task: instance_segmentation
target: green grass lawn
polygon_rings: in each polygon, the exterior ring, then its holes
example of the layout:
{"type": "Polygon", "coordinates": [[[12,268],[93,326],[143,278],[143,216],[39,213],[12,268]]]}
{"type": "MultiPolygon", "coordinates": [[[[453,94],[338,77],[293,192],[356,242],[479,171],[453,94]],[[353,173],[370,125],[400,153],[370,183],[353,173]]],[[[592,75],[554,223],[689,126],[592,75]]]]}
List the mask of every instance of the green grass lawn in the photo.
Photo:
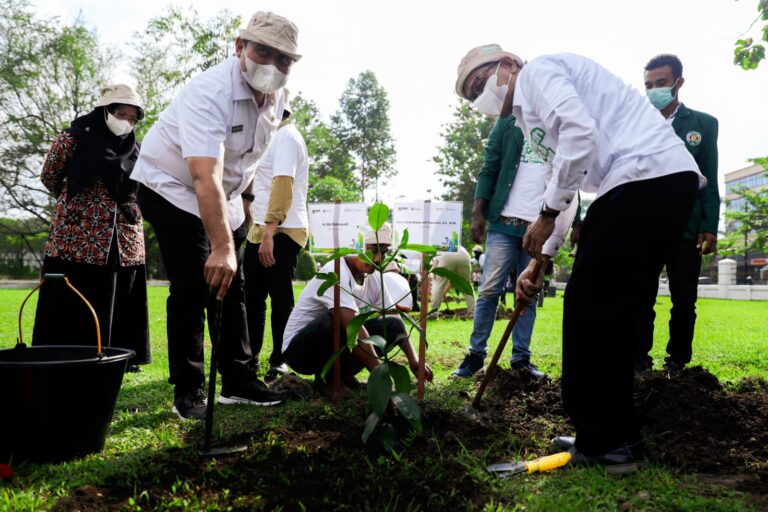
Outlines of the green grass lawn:
{"type": "MultiPolygon", "coordinates": [[[[126,374],[104,453],[57,465],[21,465],[13,482],[0,483],[0,510],[50,510],[56,501],[84,485],[122,489],[119,502],[126,510],[261,510],[258,492],[269,493],[269,486],[292,485],[295,478],[305,478],[313,463],[327,473],[329,488],[371,485],[370,496],[388,496],[392,499],[348,507],[352,509],[424,510],[427,502],[436,510],[450,506],[455,509],[514,510],[758,510],[748,497],[704,481],[695,474],[681,474],[657,465],[626,478],[608,478],[598,469],[582,469],[507,480],[492,479],[482,471],[484,460],[517,445],[514,432],[500,433],[499,444],[481,449],[460,449],[444,453],[432,464],[418,466],[410,461],[408,442],[396,457],[386,457],[367,448],[354,458],[341,459],[342,471],[334,472],[339,464],[332,446],[327,451],[330,462],[313,458],[311,445],[293,443],[283,434],[298,422],[328,421],[361,432],[364,417],[360,400],[343,405],[336,411],[325,401],[293,402],[279,408],[218,407],[214,434],[218,439],[251,440],[251,466],[260,468],[277,449],[287,459],[301,462],[271,468],[281,476],[271,475],[269,466],[252,478],[253,497],[233,497],[228,490],[239,478],[233,468],[210,461],[200,479],[190,480],[173,473],[180,463],[196,463],[196,448],[203,436],[201,423],[178,420],[170,411],[172,394],[168,379],[165,321],[166,287],[150,287],[149,297],[153,361],[141,374],[126,374]],[[399,486],[421,485],[424,501],[399,502],[399,486]],[[452,486],[459,467],[463,475],[453,494],[435,490],[452,486]],[[151,494],[148,489],[164,488],[164,494],[151,494]]],[[[722,381],[737,381],[746,376],[768,376],[768,303],[701,299],[699,305],[693,364],[703,365],[722,381]]],[[[440,320],[428,324],[429,341],[428,360],[435,371],[435,382],[428,387],[425,406],[462,410],[467,400],[458,398],[457,390],[471,391],[471,383],[449,381],[448,376],[464,356],[472,326],[471,320],[440,320]]],[[[532,345],[534,362],[553,377],[560,374],[562,298],[547,298],[544,307],[539,310],[532,345]]],[[[0,290],[0,346],[11,349],[17,336],[17,310],[28,290],[0,290]]],[[[653,357],[657,366],[663,361],[670,302],[662,296],[658,299],[653,357]]],[[[36,296],[29,301],[22,323],[27,342],[31,336],[36,296]]],[[[496,322],[488,351],[494,350],[506,322],[496,322]]],[[[330,501],[328,507],[338,507],[341,501],[330,501]]],[[[464,304],[449,303],[451,309],[464,304]]]]}

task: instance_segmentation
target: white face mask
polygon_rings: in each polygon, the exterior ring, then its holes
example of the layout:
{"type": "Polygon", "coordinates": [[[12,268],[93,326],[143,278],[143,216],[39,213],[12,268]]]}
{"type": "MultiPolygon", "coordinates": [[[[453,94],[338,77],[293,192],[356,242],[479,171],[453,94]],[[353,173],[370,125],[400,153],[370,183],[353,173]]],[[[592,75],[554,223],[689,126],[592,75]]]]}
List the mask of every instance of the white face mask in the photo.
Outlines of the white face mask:
{"type": "Polygon", "coordinates": [[[246,71],[241,74],[252,88],[263,93],[272,93],[283,87],[287,82],[287,75],[281,72],[278,68],[273,65],[265,65],[259,64],[245,56],[246,71]]]}
{"type": "Polygon", "coordinates": [[[497,86],[498,80],[498,73],[500,66],[500,62],[496,72],[488,78],[482,93],[472,102],[471,107],[488,116],[495,118],[500,117],[511,79],[511,73],[506,85],[497,86]]]}
{"type": "Polygon", "coordinates": [[[113,134],[117,136],[121,136],[129,134],[133,129],[133,127],[129,121],[125,120],[120,120],[113,116],[111,113],[107,112],[107,116],[106,123],[108,128],[113,134]]]}

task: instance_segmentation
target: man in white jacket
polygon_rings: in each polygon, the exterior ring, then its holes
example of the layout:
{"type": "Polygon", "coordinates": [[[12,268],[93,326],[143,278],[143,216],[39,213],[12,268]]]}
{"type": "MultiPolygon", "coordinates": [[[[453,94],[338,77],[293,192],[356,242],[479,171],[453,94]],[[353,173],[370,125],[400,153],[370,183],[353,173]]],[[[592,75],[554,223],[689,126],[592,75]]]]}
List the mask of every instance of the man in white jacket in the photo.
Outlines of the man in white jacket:
{"type": "Polygon", "coordinates": [[[458,70],[457,91],[481,110],[497,109],[499,115],[514,115],[527,140],[549,165],[553,173],[544,195],[540,215],[527,229],[523,244],[534,260],[519,277],[516,290],[518,301],[533,301],[542,287],[542,272],[532,276],[535,259],[546,265],[549,257],[545,248],[559,217],[576,199],[578,189],[597,194],[584,220],[573,270],[565,292],[563,328],[563,400],[567,411],[576,428],[576,440],[559,438],[559,443],[570,447],[573,465],[602,464],[611,474],[635,471],[645,460],[642,440],[633,409],[634,315],[649,303],[644,294],[658,259],[681,238],[697,192],[706,182],[696,164],[670,126],[640,93],[591,59],[571,54],[542,55],[524,66],[517,56],[503,56],[497,64],[474,66],[486,53],[502,50],[497,44],[473,48],[463,59],[458,70]],[[616,276],[622,276],[622,287],[615,287],[616,276]]]}

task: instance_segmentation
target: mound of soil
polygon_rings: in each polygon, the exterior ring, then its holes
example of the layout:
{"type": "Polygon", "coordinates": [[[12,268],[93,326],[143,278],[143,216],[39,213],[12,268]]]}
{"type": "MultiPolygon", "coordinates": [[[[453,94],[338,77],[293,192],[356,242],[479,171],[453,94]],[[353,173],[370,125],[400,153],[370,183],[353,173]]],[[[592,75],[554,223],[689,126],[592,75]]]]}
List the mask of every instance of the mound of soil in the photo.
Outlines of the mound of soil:
{"type": "MultiPolygon", "coordinates": [[[[374,445],[364,445],[360,439],[363,396],[357,396],[361,410],[359,418],[341,415],[286,412],[279,427],[260,426],[248,436],[252,447],[247,453],[220,460],[214,465],[189,450],[164,454],[165,458],[146,462],[164,468],[138,485],[149,492],[149,506],[171,496],[167,488],[175,481],[190,481],[189,499],[223,488],[231,490],[233,509],[272,508],[276,507],[322,509],[329,503],[355,503],[357,509],[376,508],[391,501],[394,488],[401,503],[419,504],[424,510],[443,508],[449,501],[431,502],[454,494],[483,504],[485,488],[478,487],[464,464],[446,455],[468,451],[482,459],[507,459],[513,454],[526,456],[546,454],[551,436],[574,433],[561,402],[560,380],[531,378],[500,368],[484,394],[479,421],[438,401],[425,401],[423,415],[424,433],[403,445],[400,456],[408,459],[408,464],[391,463],[374,445]],[[266,495],[253,489],[270,489],[266,495]],[[349,475],[355,475],[354,485],[350,485],[349,475]],[[425,471],[421,468],[439,468],[439,471],[425,471]]],[[[747,492],[760,510],[768,501],[768,383],[760,379],[747,379],[735,386],[724,387],[714,376],[698,366],[685,370],[672,381],[657,371],[636,378],[636,408],[642,417],[650,461],[685,471],[696,471],[702,480],[747,492]]],[[[118,481],[107,481],[104,488],[82,487],[59,501],[55,510],[123,510],[133,489],[118,481]]],[[[284,391],[308,392],[305,382],[286,380],[284,391]]]]}

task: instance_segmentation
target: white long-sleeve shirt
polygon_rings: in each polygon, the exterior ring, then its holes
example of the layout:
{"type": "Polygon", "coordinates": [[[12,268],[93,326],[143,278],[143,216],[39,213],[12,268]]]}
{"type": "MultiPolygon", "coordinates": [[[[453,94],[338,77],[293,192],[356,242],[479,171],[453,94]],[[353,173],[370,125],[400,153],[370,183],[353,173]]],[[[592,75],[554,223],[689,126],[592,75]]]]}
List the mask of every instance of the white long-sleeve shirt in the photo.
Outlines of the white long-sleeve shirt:
{"type": "Polygon", "coordinates": [[[537,57],[522,68],[516,82],[513,101],[513,112],[524,135],[534,148],[551,166],[552,176],[544,195],[545,205],[557,210],[566,210],[572,203],[579,188],[587,192],[595,192],[597,197],[624,183],[650,179],[686,171],[695,171],[699,176],[701,189],[706,183],[694,160],[671,127],[645,97],[602,66],[587,58],[572,54],[555,54],[537,57]]]}

